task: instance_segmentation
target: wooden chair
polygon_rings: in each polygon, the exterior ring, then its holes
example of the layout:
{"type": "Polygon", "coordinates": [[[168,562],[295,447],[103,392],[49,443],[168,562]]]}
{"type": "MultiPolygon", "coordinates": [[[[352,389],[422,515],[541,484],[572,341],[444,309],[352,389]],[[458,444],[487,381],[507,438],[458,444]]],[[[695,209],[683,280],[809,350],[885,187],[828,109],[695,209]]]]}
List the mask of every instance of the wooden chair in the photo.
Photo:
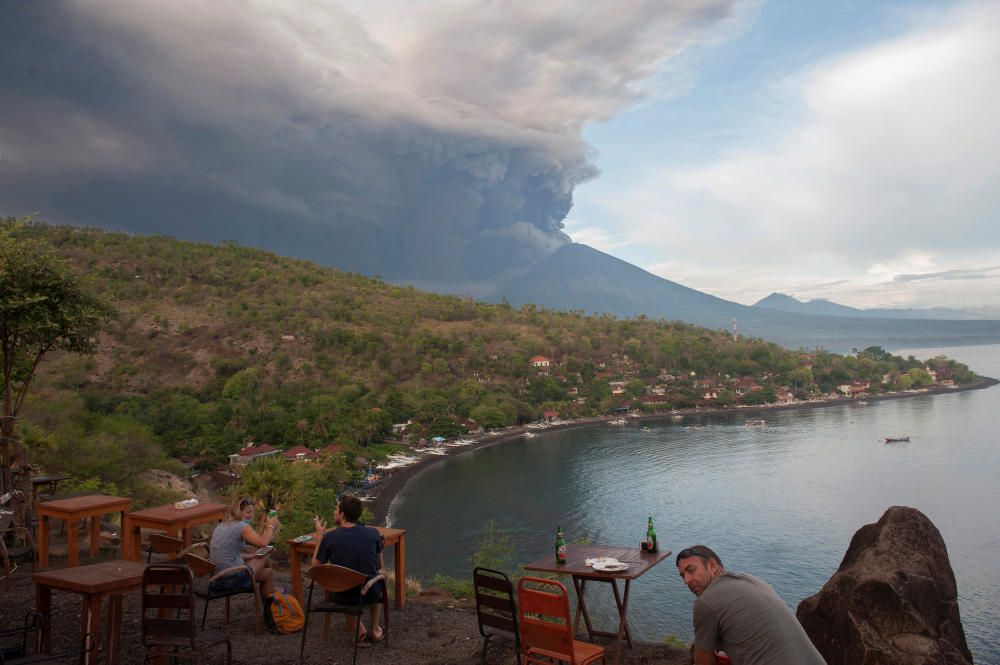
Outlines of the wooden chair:
{"type": "Polygon", "coordinates": [[[251,593],[254,599],[255,629],[258,635],[262,629],[261,599],[256,580],[249,589],[229,591],[212,584],[229,575],[240,574],[247,569],[243,565],[218,571],[212,562],[192,552],[188,552],[183,556],[195,578],[194,593],[205,600],[201,629],[205,628],[209,602],[215,599],[225,598],[225,617],[227,625],[230,620],[230,598],[236,595],[251,593]]]}
{"type": "Polygon", "coordinates": [[[9,591],[9,578],[17,567],[16,559],[30,554],[32,567],[34,568],[37,552],[30,528],[18,525],[15,521],[15,508],[8,506],[0,508],[0,554],[3,560],[3,585],[4,591],[9,591]],[[7,539],[10,534],[22,538],[24,545],[8,548],[7,539]]]}
{"type": "Polygon", "coordinates": [[[508,577],[503,572],[477,566],[473,571],[476,608],[479,630],[484,639],[481,660],[484,664],[490,639],[495,636],[513,639],[518,665],[520,665],[520,653],[521,649],[516,607],[514,599],[514,589],[508,577]]]}
{"type": "Polygon", "coordinates": [[[38,663],[50,663],[64,660],[70,658],[77,658],[96,649],[96,642],[90,634],[86,635],[83,648],[54,654],[29,653],[29,644],[35,644],[37,635],[41,632],[44,620],[42,615],[28,611],[21,626],[13,628],[0,630],[0,665],[26,665],[38,663]]]}
{"type": "MultiPolygon", "coordinates": [[[[383,638],[388,649],[389,645],[389,602],[385,577],[381,572],[370,579],[363,573],[330,563],[311,567],[309,573],[311,580],[305,610],[306,615],[302,633],[299,661],[300,665],[303,660],[310,613],[315,612],[325,612],[324,637],[326,637],[329,627],[330,614],[335,613],[357,617],[354,640],[353,664],[357,664],[358,639],[360,635],[361,618],[365,608],[372,604],[383,604],[383,638]],[[328,593],[337,593],[359,589],[357,604],[341,604],[328,599],[314,605],[312,601],[314,588],[317,584],[328,593]],[[382,598],[374,603],[364,604],[363,597],[375,584],[381,584],[382,598]]],[[[376,626],[372,626],[373,634],[376,626]]]]}
{"type": "Polygon", "coordinates": [[[525,665],[545,665],[562,662],[571,665],[585,665],[599,661],[606,664],[604,647],[575,639],[571,617],[567,589],[558,581],[523,576],[518,583],[518,600],[522,650],[525,656],[525,665]]]}
{"type": "Polygon", "coordinates": [[[227,650],[227,664],[231,663],[232,647],[228,636],[218,631],[207,632],[197,635],[194,616],[195,602],[192,571],[183,565],[171,564],[150,564],[144,572],[142,594],[142,639],[146,652],[144,663],[162,654],[165,649],[169,649],[173,658],[187,658],[202,663],[208,649],[225,643],[227,650]]]}
{"type": "Polygon", "coordinates": [[[151,533],[146,547],[147,555],[147,563],[151,563],[153,554],[165,555],[169,559],[176,559],[183,547],[183,542],[181,539],[161,533],[151,533]]]}

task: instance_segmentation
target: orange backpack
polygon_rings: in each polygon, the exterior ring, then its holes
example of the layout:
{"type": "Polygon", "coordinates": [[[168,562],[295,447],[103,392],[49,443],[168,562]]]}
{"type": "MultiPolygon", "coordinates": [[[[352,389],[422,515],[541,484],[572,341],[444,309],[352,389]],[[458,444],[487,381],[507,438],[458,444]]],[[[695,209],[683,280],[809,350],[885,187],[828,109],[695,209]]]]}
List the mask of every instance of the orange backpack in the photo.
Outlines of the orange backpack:
{"type": "Polygon", "coordinates": [[[293,596],[277,590],[265,604],[264,613],[265,621],[271,632],[283,634],[298,632],[303,628],[305,621],[305,615],[297,599],[293,596]]]}

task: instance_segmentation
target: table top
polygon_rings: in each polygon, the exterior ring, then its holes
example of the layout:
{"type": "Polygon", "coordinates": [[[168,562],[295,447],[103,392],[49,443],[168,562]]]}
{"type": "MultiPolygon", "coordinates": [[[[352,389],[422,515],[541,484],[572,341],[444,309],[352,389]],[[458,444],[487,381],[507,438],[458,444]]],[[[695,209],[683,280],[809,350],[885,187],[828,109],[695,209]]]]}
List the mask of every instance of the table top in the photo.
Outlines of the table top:
{"type": "Polygon", "coordinates": [[[74,512],[94,509],[111,508],[119,506],[126,510],[131,504],[131,499],[104,495],[89,495],[42,502],[38,506],[38,510],[66,512],[74,512]]]}
{"type": "Polygon", "coordinates": [[[32,476],[31,481],[32,485],[37,485],[60,481],[69,479],[72,476],[59,474],[50,475],[32,476]]]}
{"type": "Polygon", "coordinates": [[[180,522],[188,520],[216,516],[224,516],[228,509],[225,504],[217,503],[201,503],[191,508],[179,509],[172,504],[127,513],[126,517],[133,520],[137,519],[149,522],[155,522],[167,524],[180,522]]]}
{"type": "MultiPolygon", "coordinates": [[[[406,534],[406,530],[386,527],[373,527],[379,532],[388,545],[398,541],[398,539],[406,534]]],[[[314,537],[304,542],[297,542],[295,538],[286,540],[286,542],[292,549],[307,553],[312,551],[318,541],[316,539],[314,533],[306,534],[314,537]]],[[[328,532],[335,530],[336,526],[325,531],[328,532]]]]}
{"type": "Polygon", "coordinates": [[[106,593],[141,585],[142,577],[147,564],[124,560],[112,560],[86,565],[35,573],[32,577],[35,584],[51,588],[81,593],[106,593]]]}
{"type": "Polygon", "coordinates": [[[567,550],[567,561],[563,564],[556,563],[554,552],[543,558],[525,565],[525,570],[559,574],[569,574],[576,577],[599,578],[611,578],[631,580],[637,578],[654,566],[670,556],[671,550],[663,550],[653,553],[642,552],[639,548],[615,547],[588,545],[568,545],[567,550]],[[584,560],[596,557],[612,557],[629,565],[628,569],[614,572],[601,572],[587,566],[584,560]]]}

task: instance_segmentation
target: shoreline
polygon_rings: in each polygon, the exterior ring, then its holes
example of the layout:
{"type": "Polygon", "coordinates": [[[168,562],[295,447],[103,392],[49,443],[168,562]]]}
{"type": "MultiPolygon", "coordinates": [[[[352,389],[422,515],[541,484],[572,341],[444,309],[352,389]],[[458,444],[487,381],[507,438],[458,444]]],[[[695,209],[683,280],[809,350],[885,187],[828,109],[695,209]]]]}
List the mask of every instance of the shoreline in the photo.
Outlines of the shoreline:
{"type": "MultiPolygon", "coordinates": [[[[526,426],[514,426],[491,435],[484,434],[474,438],[474,444],[457,449],[446,456],[436,455],[423,457],[418,462],[396,470],[379,484],[377,496],[365,505],[375,516],[374,524],[385,525],[392,503],[411,478],[435,464],[451,457],[469,453],[519,437],[535,430],[526,426]]],[[[802,402],[746,407],[697,408],[628,416],[629,422],[640,422],[661,419],[669,419],[676,414],[685,417],[741,413],[752,414],[777,411],[792,411],[852,404],[857,404],[860,400],[848,397],[802,402]]],[[[866,397],[864,402],[886,401],[932,395],[952,394],[988,388],[1000,384],[1000,380],[989,377],[979,377],[976,381],[964,386],[937,386],[913,392],[880,394],[866,397]]],[[[604,424],[620,416],[595,416],[567,421],[561,421],[538,432],[574,429],[604,424]]]]}

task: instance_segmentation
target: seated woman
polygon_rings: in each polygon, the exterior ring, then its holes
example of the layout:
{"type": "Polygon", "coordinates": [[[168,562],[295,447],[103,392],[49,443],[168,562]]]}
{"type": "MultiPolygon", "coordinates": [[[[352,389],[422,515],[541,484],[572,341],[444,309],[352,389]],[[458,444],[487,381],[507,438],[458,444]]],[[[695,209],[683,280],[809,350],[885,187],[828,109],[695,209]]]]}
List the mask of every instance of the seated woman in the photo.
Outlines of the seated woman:
{"type": "Polygon", "coordinates": [[[245,574],[226,575],[215,583],[216,587],[221,584],[234,591],[251,589],[255,581],[259,584],[263,598],[268,598],[274,593],[273,578],[269,558],[259,556],[253,553],[245,553],[244,549],[249,545],[260,548],[270,544],[280,524],[277,516],[270,517],[261,535],[250,525],[255,511],[253,499],[248,497],[238,497],[230,503],[226,520],[216,527],[210,540],[210,559],[218,571],[241,566],[245,567],[245,574]]]}

